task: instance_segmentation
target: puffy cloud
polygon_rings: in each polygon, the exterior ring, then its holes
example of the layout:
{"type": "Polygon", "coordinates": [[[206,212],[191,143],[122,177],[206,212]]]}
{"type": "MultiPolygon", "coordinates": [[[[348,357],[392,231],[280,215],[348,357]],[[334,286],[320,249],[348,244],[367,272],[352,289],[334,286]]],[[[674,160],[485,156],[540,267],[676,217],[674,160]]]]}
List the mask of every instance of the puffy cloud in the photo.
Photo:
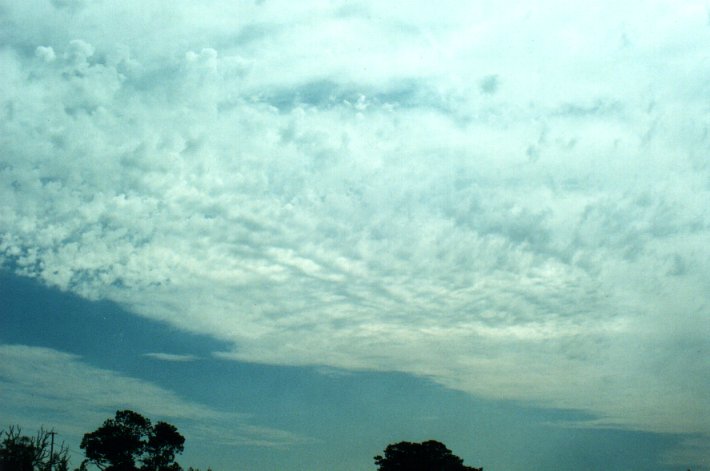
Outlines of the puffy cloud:
{"type": "Polygon", "coordinates": [[[117,300],[137,313],[234,342],[234,350],[219,355],[250,361],[403,371],[431,377],[443,384],[477,394],[594,412],[603,424],[667,432],[709,433],[707,389],[709,239],[707,143],[707,61],[702,61],[710,33],[695,2],[661,3],[643,6],[602,3],[581,12],[578,6],[551,5],[414,7],[377,3],[330,2],[307,8],[288,2],[199,6],[180,1],[166,13],[160,3],[104,2],[48,11],[35,29],[21,29],[30,10],[21,5],[6,8],[7,47],[0,51],[3,153],[0,162],[0,250],[6,267],[87,297],[117,300]]]}
{"type": "Polygon", "coordinates": [[[36,56],[42,59],[47,62],[51,62],[55,60],[56,56],[54,51],[52,47],[38,46],[35,52],[36,56]]]}

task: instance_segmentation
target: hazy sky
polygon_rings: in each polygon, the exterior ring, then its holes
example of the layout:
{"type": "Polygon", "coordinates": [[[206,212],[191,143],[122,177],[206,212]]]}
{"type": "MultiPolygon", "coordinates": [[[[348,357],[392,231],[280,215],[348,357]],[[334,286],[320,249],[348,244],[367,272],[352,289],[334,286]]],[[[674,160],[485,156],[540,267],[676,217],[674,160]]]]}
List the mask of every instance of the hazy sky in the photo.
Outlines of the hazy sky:
{"type": "Polygon", "coordinates": [[[0,0],[0,425],[54,426],[76,451],[81,436],[122,407],[176,424],[188,439],[183,464],[226,470],[373,470],[372,457],[392,441],[440,439],[471,464],[490,471],[555,470],[710,469],[710,3],[706,1],[445,1],[316,1],[0,0]]]}

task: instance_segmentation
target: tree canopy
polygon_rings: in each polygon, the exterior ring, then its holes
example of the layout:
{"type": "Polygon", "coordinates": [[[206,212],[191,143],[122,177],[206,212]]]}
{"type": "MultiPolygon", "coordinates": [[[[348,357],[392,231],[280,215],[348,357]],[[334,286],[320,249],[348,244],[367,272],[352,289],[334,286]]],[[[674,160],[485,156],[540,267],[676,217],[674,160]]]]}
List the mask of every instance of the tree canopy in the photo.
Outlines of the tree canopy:
{"type": "MultiPolygon", "coordinates": [[[[92,432],[84,434],[80,446],[86,458],[75,471],[88,471],[92,466],[104,471],[184,471],[175,460],[176,455],[183,452],[185,439],[174,425],[160,421],[152,424],[150,420],[138,413],[130,410],[120,410],[115,413],[115,417],[105,420],[101,426],[92,432]]],[[[19,427],[11,427],[7,430],[0,430],[0,471],[69,471],[68,450],[62,442],[54,452],[54,431],[39,430],[35,437],[23,436],[19,427]]],[[[388,445],[382,455],[375,455],[374,460],[378,471],[483,471],[483,468],[470,467],[463,464],[463,459],[453,454],[443,443],[433,440],[418,443],[404,441],[388,445]]],[[[196,468],[189,467],[187,471],[200,471],[196,468]]]]}
{"type": "Polygon", "coordinates": [[[444,444],[434,440],[430,440],[420,443],[404,442],[388,445],[384,452],[384,456],[380,455],[375,456],[374,459],[379,471],[482,471],[482,468],[475,468],[464,465],[462,459],[452,453],[444,444]]]}
{"type": "Polygon", "coordinates": [[[175,455],[183,452],[185,439],[177,430],[176,426],[163,422],[158,422],[153,426],[148,418],[130,410],[116,411],[115,418],[106,420],[96,431],[85,434],[80,445],[86,457],[83,468],[88,461],[104,471],[178,471],[182,469],[175,461],[175,455]]]}

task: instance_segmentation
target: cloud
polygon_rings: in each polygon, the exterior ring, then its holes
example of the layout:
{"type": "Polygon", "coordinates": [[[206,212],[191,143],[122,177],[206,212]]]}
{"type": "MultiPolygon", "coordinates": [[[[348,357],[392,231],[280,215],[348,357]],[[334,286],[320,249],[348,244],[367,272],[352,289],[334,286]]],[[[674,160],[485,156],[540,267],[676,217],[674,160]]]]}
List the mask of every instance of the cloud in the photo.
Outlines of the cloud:
{"type": "Polygon", "coordinates": [[[218,418],[218,412],[197,404],[190,403],[163,389],[148,383],[85,364],[78,357],[51,349],[18,345],[1,345],[0,350],[3,359],[2,378],[7,393],[6,404],[11,405],[17,415],[19,409],[30,415],[34,412],[46,410],[64,410],[86,419],[119,408],[137,407],[147,414],[173,418],[210,419],[218,418]]]}
{"type": "Polygon", "coordinates": [[[709,434],[706,363],[710,272],[707,143],[707,28],[696,1],[673,7],[660,3],[649,6],[598,4],[583,14],[568,4],[511,9],[452,3],[449,8],[337,2],[312,9],[281,3],[196,6],[180,1],[158,26],[149,20],[163,10],[160,3],[82,4],[80,16],[59,8],[41,16],[19,4],[5,9],[5,47],[0,51],[3,153],[0,163],[0,251],[5,268],[90,298],[113,299],[139,314],[233,342],[234,349],[221,355],[247,361],[410,372],[474,394],[590,411],[609,424],[652,431],[709,434]]]}
{"type": "Polygon", "coordinates": [[[77,356],[46,348],[6,344],[0,346],[0,388],[3,392],[3,419],[12,423],[19,423],[32,427],[51,422],[62,425],[62,436],[74,443],[79,443],[83,433],[94,429],[117,410],[126,408],[139,411],[147,417],[170,421],[192,440],[204,440],[213,441],[215,436],[234,442],[255,444],[272,447],[283,447],[309,439],[284,431],[258,427],[249,423],[245,417],[235,413],[218,410],[182,398],[170,391],[148,382],[89,365],[77,356]]]}
{"type": "Polygon", "coordinates": [[[47,62],[51,62],[55,60],[56,56],[54,52],[53,48],[49,47],[38,46],[35,52],[36,56],[41,58],[47,62]]]}
{"type": "Polygon", "coordinates": [[[495,75],[488,75],[480,80],[480,88],[483,93],[490,94],[494,94],[498,90],[499,86],[499,80],[498,76],[494,74],[495,75]]]}
{"type": "Polygon", "coordinates": [[[198,360],[199,358],[193,355],[178,354],[164,353],[152,352],[144,354],[144,356],[158,360],[162,361],[175,362],[186,362],[198,360]]]}

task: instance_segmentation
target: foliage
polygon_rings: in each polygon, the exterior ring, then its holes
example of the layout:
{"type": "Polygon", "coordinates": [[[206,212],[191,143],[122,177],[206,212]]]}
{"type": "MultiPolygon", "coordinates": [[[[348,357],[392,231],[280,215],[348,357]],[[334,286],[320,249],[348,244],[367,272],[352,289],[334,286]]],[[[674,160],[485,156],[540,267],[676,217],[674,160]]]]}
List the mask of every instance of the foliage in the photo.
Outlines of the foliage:
{"type": "Polygon", "coordinates": [[[462,459],[455,455],[443,444],[434,440],[430,440],[421,443],[401,442],[389,445],[385,448],[384,456],[378,455],[374,457],[375,463],[378,467],[378,471],[482,471],[482,468],[473,468],[464,465],[462,459]]]}
{"type": "Polygon", "coordinates": [[[34,437],[22,435],[20,427],[12,426],[6,431],[0,431],[0,471],[50,471],[68,471],[68,450],[63,443],[53,452],[51,445],[52,432],[40,429],[34,437]]]}
{"type": "Polygon", "coordinates": [[[176,454],[183,452],[185,439],[173,425],[163,422],[158,422],[153,426],[150,420],[135,412],[128,410],[116,411],[115,418],[106,420],[96,431],[85,434],[80,445],[86,457],[82,467],[86,470],[86,463],[90,462],[103,471],[178,471],[182,468],[174,461],[176,454]]]}

